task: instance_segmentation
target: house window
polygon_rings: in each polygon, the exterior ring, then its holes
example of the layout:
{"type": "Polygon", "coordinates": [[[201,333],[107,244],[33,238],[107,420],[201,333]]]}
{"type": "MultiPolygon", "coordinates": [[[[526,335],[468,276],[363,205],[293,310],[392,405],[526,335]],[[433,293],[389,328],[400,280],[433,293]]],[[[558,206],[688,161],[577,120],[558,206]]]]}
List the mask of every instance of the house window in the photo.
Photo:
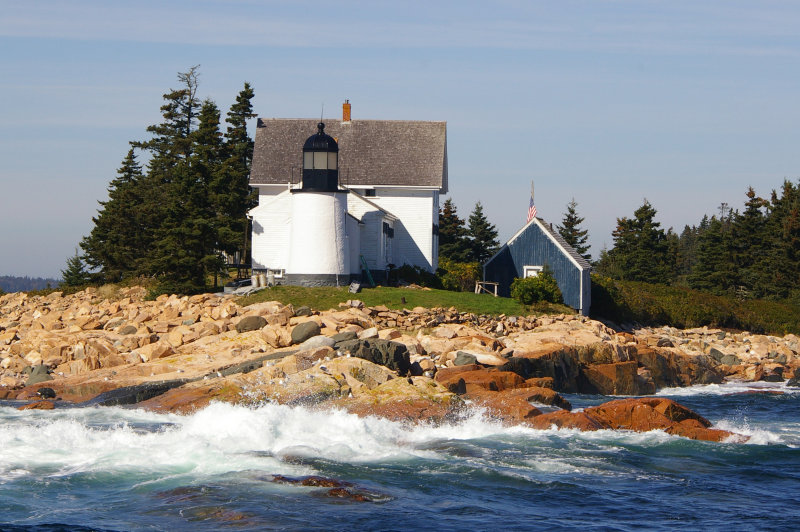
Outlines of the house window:
{"type": "Polygon", "coordinates": [[[523,277],[525,278],[532,277],[536,277],[543,270],[543,266],[523,266],[523,277]]]}
{"type": "Polygon", "coordinates": [[[376,190],[374,189],[366,189],[365,192],[365,196],[368,197],[375,197],[376,195],[376,190]]]}

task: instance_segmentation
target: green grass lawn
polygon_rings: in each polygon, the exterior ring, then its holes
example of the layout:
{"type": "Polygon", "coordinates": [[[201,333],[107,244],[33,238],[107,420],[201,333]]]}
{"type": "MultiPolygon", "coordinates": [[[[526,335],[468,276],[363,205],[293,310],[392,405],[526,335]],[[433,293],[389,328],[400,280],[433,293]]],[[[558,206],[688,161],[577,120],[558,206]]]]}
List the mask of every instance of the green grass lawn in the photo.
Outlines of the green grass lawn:
{"type": "Polygon", "coordinates": [[[446,308],[453,307],[462,312],[492,315],[517,315],[575,313],[572,309],[563,305],[555,305],[547,303],[525,306],[510,298],[494,297],[487,294],[479,294],[441,290],[427,290],[385,287],[365,288],[356,294],[350,294],[347,287],[316,287],[276,286],[242,298],[238,302],[243,306],[265,301],[279,301],[284,304],[291,304],[296,307],[306,305],[315,310],[325,310],[338,308],[339,303],[352,299],[358,299],[368,306],[384,305],[392,309],[413,308],[418,306],[427,308],[442,307],[446,308]]]}

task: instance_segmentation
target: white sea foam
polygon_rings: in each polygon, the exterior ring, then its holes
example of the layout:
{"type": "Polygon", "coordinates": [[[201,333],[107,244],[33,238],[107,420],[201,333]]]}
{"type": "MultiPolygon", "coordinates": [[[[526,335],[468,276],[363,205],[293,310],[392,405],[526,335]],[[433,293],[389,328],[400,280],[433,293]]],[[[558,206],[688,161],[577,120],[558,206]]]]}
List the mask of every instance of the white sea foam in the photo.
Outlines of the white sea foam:
{"type": "Polygon", "coordinates": [[[656,395],[661,396],[680,396],[684,397],[698,395],[727,395],[743,393],[762,392],[760,393],[780,392],[786,394],[800,394],[800,388],[786,386],[786,382],[761,382],[739,381],[731,381],[721,384],[695,385],[686,387],[664,388],[658,391],[656,395]]]}
{"type": "MultiPolygon", "coordinates": [[[[510,445],[529,449],[565,449],[568,454],[586,449],[615,453],[631,445],[648,447],[662,445],[676,438],[661,431],[642,433],[606,430],[587,432],[571,429],[536,430],[522,425],[508,426],[489,419],[480,408],[457,422],[434,425],[408,425],[374,417],[361,417],[339,410],[322,410],[271,404],[250,408],[213,402],[209,407],[190,415],[160,414],[131,409],[111,408],[64,409],[20,412],[12,408],[0,408],[0,483],[28,475],[51,477],[90,472],[141,474],[143,483],[184,476],[196,478],[250,470],[274,474],[299,475],[315,473],[312,464],[314,459],[352,463],[377,463],[417,461],[460,460],[459,454],[450,452],[450,445],[475,445],[475,460],[482,461],[484,443],[510,445]],[[311,461],[285,460],[300,456],[311,461]]],[[[575,460],[574,456],[537,462],[536,468],[541,472],[590,472],[595,466],[575,460]]],[[[751,443],[779,443],[787,440],[766,430],[721,423],[718,427],[751,436],[751,443]]]]}
{"type": "Polygon", "coordinates": [[[191,415],[158,414],[135,410],[116,408],[58,409],[50,411],[20,412],[10,408],[0,408],[0,479],[7,479],[23,470],[53,476],[93,471],[159,471],[165,476],[178,474],[211,475],[251,469],[283,474],[307,474],[313,471],[307,466],[293,465],[282,460],[287,457],[302,457],[354,463],[436,458],[438,453],[425,447],[434,441],[484,438],[503,432],[515,433],[515,429],[485,420],[479,411],[457,424],[432,426],[420,425],[411,427],[376,417],[359,417],[340,410],[323,410],[268,404],[254,409],[221,403],[213,403],[206,408],[191,415]]]}
{"type": "MultiPolygon", "coordinates": [[[[796,447],[800,446],[800,427],[795,424],[790,424],[779,427],[775,426],[763,427],[754,426],[745,421],[719,420],[713,427],[737,434],[743,435],[748,437],[747,444],[754,445],[766,445],[783,444],[792,447],[796,447]]],[[[734,443],[738,440],[734,437],[729,440],[734,443]]]]}

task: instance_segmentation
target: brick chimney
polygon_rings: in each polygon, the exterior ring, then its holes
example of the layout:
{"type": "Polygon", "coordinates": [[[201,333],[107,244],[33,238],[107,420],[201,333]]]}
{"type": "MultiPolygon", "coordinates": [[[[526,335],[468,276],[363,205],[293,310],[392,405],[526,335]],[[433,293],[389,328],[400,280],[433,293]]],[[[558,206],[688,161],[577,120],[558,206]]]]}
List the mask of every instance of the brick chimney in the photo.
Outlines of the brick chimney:
{"type": "Polygon", "coordinates": [[[344,103],[343,104],[343,116],[342,121],[345,122],[350,122],[351,120],[351,105],[347,99],[346,99],[344,103]]]}

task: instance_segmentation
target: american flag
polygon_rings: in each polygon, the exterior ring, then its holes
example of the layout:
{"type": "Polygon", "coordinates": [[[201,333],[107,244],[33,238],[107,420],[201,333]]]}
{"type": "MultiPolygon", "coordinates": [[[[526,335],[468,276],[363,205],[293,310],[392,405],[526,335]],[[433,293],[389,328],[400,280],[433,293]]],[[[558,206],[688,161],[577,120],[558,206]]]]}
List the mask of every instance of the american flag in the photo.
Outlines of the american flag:
{"type": "Polygon", "coordinates": [[[526,223],[529,223],[535,216],[536,218],[537,210],[534,204],[534,200],[533,196],[531,196],[530,201],[528,212],[527,221],[526,223]]]}

